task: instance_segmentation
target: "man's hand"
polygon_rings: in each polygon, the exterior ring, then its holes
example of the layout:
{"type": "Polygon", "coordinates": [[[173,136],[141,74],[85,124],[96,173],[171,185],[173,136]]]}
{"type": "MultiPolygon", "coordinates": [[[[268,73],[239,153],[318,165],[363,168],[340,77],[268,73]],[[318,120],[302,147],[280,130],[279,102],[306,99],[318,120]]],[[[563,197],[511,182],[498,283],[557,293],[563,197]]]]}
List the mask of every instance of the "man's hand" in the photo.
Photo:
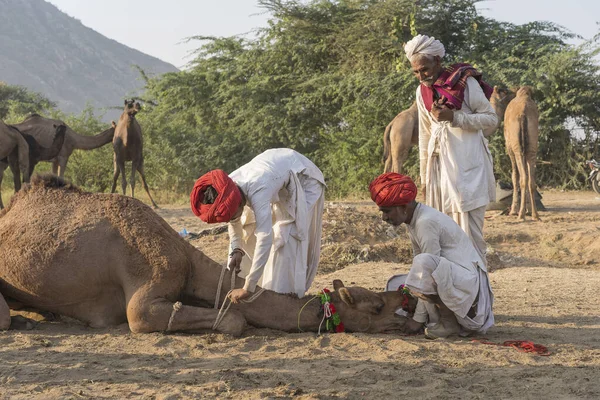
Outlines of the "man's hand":
{"type": "Polygon", "coordinates": [[[409,318],[404,328],[405,333],[410,334],[420,333],[423,329],[423,323],[420,323],[415,321],[411,318],[409,318]]]}
{"type": "Polygon", "coordinates": [[[253,293],[241,288],[237,289],[235,289],[231,292],[229,296],[233,304],[234,303],[238,303],[242,300],[249,297],[253,293]]]}
{"type": "Polygon", "coordinates": [[[453,122],[454,118],[454,111],[445,106],[434,103],[432,107],[431,114],[434,118],[436,121],[441,122],[447,121],[448,122],[453,122]]]}
{"type": "Polygon", "coordinates": [[[230,270],[234,271],[237,274],[241,269],[241,264],[243,257],[244,253],[240,250],[237,249],[232,252],[229,264],[228,266],[230,270]]]}

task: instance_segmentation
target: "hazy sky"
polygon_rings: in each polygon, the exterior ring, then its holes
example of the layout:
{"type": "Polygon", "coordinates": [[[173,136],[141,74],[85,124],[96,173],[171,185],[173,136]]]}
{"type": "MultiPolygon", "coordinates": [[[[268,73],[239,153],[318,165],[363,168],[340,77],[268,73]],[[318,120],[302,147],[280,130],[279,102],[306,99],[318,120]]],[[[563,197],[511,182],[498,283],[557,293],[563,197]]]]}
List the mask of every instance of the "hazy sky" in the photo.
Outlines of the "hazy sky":
{"type": "MultiPolygon", "coordinates": [[[[266,26],[268,16],[263,9],[259,8],[255,0],[58,0],[47,0],[69,15],[78,19],[85,25],[108,37],[128,46],[171,63],[180,68],[190,61],[189,52],[197,48],[199,43],[181,43],[185,38],[196,35],[211,36],[229,36],[238,34],[251,33],[254,28],[266,26]]],[[[600,31],[596,21],[600,20],[600,0],[490,0],[481,3],[484,15],[500,20],[519,24],[536,20],[549,20],[560,24],[577,34],[590,38],[600,31]]]]}

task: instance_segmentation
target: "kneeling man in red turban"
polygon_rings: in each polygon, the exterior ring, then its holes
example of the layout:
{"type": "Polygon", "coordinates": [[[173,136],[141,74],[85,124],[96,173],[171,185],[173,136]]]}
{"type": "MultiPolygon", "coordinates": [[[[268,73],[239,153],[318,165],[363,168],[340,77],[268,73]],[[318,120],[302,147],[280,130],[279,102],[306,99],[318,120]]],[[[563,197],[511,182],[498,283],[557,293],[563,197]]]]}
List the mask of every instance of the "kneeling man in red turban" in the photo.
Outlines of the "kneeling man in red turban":
{"type": "Polygon", "coordinates": [[[394,173],[386,173],[375,179],[369,186],[371,197],[382,212],[382,220],[395,226],[406,224],[413,248],[413,263],[404,283],[413,295],[419,299],[415,313],[407,325],[407,331],[417,332],[426,324],[425,335],[432,339],[458,334],[466,336],[474,332],[484,333],[495,323],[492,310],[493,296],[485,264],[468,236],[452,218],[426,205],[416,202],[417,188],[410,177],[394,173]]]}
{"type": "Polygon", "coordinates": [[[272,149],[264,152],[229,175],[220,170],[213,170],[198,179],[191,194],[191,207],[194,213],[206,223],[229,222],[230,250],[229,267],[242,273],[246,280],[244,287],[233,291],[230,296],[233,302],[249,297],[262,279],[261,287],[281,293],[295,293],[301,298],[311,285],[315,276],[320,256],[321,234],[325,184],[323,174],[308,158],[291,149],[272,149]]]}

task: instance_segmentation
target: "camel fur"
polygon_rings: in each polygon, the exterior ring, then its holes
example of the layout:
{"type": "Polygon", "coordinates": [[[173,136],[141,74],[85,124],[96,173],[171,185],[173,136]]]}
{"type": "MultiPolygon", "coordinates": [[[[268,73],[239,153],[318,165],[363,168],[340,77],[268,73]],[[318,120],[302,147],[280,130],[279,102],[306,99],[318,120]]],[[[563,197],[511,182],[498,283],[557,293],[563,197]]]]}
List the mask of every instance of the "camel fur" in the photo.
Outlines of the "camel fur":
{"type": "Polygon", "coordinates": [[[402,173],[404,163],[408,157],[410,149],[414,145],[418,144],[419,131],[418,128],[418,109],[415,101],[410,108],[399,113],[388,125],[385,130],[383,139],[384,147],[384,173],[391,172],[402,173]]]}
{"type": "Polygon", "coordinates": [[[41,158],[39,161],[48,161],[52,162],[52,172],[60,177],[64,177],[67,163],[70,156],[75,149],[86,150],[96,149],[111,142],[114,134],[114,127],[109,128],[94,136],[87,136],[78,134],[62,121],[43,117],[37,114],[32,114],[19,124],[13,125],[24,134],[30,134],[42,147],[51,147],[51,143],[55,135],[55,126],[65,125],[66,129],[64,142],[58,154],[52,157],[41,158]]]}
{"type": "Polygon", "coordinates": [[[534,197],[536,190],[536,161],[538,145],[539,112],[536,104],[532,98],[533,92],[531,87],[524,86],[518,89],[515,99],[508,104],[504,119],[504,133],[506,144],[506,149],[511,161],[512,169],[513,197],[510,215],[517,215],[517,206],[519,194],[516,189],[519,182],[521,197],[518,218],[524,221],[526,210],[526,202],[529,198],[532,219],[540,220],[534,197]]]}
{"type": "MultiPolygon", "coordinates": [[[[23,181],[27,183],[39,161],[50,159],[57,156],[63,144],[66,130],[66,125],[60,125],[54,127],[56,133],[50,148],[42,147],[33,136],[19,132],[17,128],[10,126],[8,127],[17,132],[24,137],[28,145],[29,150],[28,154],[29,166],[27,172],[23,174],[23,181]]],[[[14,149],[12,153],[6,158],[0,160],[0,185],[2,183],[4,172],[9,165],[13,176],[15,194],[21,187],[21,174],[19,170],[19,154],[17,149],[14,149]]],[[[0,210],[4,207],[0,197],[0,210]]]]}
{"type": "MultiPolygon", "coordinates": [[[[190,332],[203,332],[211,329],[219,312],[213,306],[222,267],[183,239],[152,209],[136,199],[115,194],[87,193],[54,176],[36,177],[13,197],[9,206],[0,215],[0,329],[7,329],[11,322],[8,304],[14,301],[31,308],[76,318],[94,327],[104,327],[128,322],[131,331],[136,333],[166,331],[171,318],[171,331],[190,332]],[[178,301],[184,304],[176,313],[174,305],[178,301]]],[[[242,333],[246,324],[292,332],[301,330],[316,331],[321,321],[319,299],[309,302],[312,296],[301,298],[266,290],[252,303],[233,304],[217,331],[238,335],[242,333]]],[[[331,295],[334,304],[348,331],[377,333],[402,329],[407,319],[394,314],[403,302],[399,291],[376,293],[360,287],[345,287],[337,280],[331,295]]],[[[223,300],[230,289],[231,273],[226,271],[219,299],[223,300]]],[[[243,287],[243,279],[237,278],[236,287],[243,287]]]]}
{"type": "Polygon", "coordinates": [[[113,183],[111,193],[115,193],[119,173],[122,177],[122,187],[123,195],[126,194],[127,181],[125,171],[125,161],[132,161],[130,185],[131,185],[132,197],[134,197],[135,185],[135,174],[137,170],[140,174],[144,188],[153,206],[158,208],[149,191],[144,172],[143,145],[143,140],[141,128],[135,116],[140,110],[142,106],[133,99],[124,101],[124,110],[116,126],[113,139],[114,159],[114,168],[113,183]]]}

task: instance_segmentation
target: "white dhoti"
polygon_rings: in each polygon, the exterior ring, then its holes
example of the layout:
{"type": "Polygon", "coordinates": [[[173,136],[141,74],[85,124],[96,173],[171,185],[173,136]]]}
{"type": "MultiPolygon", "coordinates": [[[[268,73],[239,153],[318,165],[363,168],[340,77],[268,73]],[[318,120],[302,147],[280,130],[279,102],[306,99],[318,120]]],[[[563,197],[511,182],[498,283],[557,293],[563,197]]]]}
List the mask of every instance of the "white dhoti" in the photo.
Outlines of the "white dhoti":
{"type": "MultiPolygon", "coordinates": [[[[411,290],[428,295],[438,295],[441,301],[454,313],[459,324],[469,331],[476,331],[483,334],[494,324],[494,316],[492,311],[493,295],[486,271],[476,264],[468,267],[461,266],[444,258],[430,254],[424,253],[415,257],[413,264],[406,280],[406,284],[411,290]]],[[[415,321],[420,322],[437,323],[440,319],[440,311],[434,304],[419,300],[414,317],[415,321]]]]}
{"type": "Polygon", "coordinates": [[[485,215],[486,205],[466,212],[457,212],[446,209],[444,200],[449,195],[443,192],[441,183],[442,175],[439,154],[434,154],[428,159],[427,170],[428,184],[426,192],[426,204],[448,215],[459,225],[472,241],[476,249],[483,261],[487,263],[486,259],[487,247],[483,234],[483,230],[485,215]]]}
{"type": "MultiPolygon", "coordinates": [[[[273,243],[267,260],[258,283],[261,287],[281,293],[295,293],[301,298],[310,287],[316,275],[320,256],[321,242],[322,220],[324,206],[324,185],[317,180],[302,174],[294,174],[296,201],[303,204],[296,207],[297,215],[292,217],[283,204],[278,202],[272,204],[271,209],[273,228],[273,243]]],[[[243,258],[240,276],[246,278],[250,272],[256,246],[257,237],[254,233],[255,220],[252,210],[246,207],[242,216],[243,234],[241,246],[248,256],[243,258]]],[[[280,192],[280,197],[286,196],[280,192]]]]}

